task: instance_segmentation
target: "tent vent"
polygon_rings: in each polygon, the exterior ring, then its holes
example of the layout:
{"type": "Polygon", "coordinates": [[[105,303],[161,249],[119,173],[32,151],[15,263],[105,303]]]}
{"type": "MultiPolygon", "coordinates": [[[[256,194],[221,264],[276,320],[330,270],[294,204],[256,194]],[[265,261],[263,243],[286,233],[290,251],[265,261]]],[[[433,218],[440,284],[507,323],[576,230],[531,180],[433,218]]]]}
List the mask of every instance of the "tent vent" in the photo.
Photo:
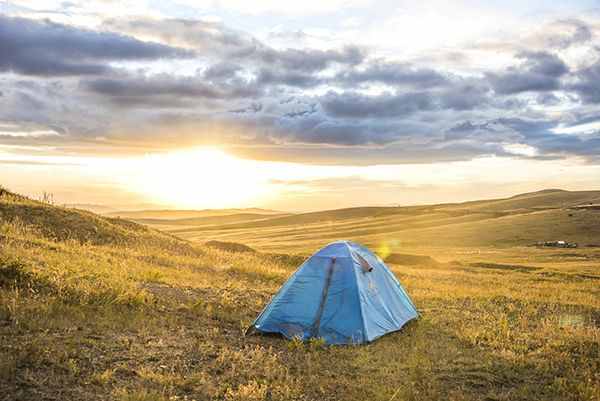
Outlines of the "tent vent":
{"type": "Polygon", "coordinates": [[[364,271],[367,272],[371,272],[373,269],[373,267],[369,264],[367,260],[365,259],[359,254],[355,252],[352,253],[356,256],[357,260],[358,258],[359,263],[364,271]]]}

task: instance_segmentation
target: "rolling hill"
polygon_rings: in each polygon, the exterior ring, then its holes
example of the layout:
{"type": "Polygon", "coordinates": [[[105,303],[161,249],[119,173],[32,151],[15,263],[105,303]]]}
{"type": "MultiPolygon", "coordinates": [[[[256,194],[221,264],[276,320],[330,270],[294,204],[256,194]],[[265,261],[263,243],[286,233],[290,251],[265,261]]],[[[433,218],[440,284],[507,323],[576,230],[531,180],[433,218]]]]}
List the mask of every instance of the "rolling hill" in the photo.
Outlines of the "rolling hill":
{"type": "Polygon", "coordinates": [[[146,244],[169,249],[178,246],[192,250],[191,246],[183,241],[169,234],[124,219],[101,216],[85,210],[57,206],[34,200],[12,193],[0,188],[0,222],[21,227],[39,237],[57,241],[73,241],[84,244],[99,245],[125,245],[146,244]]]}
{"type": "Polygon", "coordinates": [[[197,242],[213,240],[241,242],[259,249],[274,251],[301,251],[313,249],[321,244],[339,239],[351,239],[376,247],[384,244],[396,251],[408,248],[433,247],[496,247],[527,246],[539,241],[566,240],[584,245],[600,245],[600,212],[592,208],[582,208],[577,206],[599,203],[600,191],[567,191],[554,189],[518,195],[509,198],[475,201],[462,203],[401,207],[361,207],[299,214],[232,221],[203,218],[181,221],[176,225],[165,226],[165,222],[155,221],[142,221],[152,226],[164,229],[177,236],[197,242]]]}
{"type": "Polygon", "coordinates": [[[133,219],[189,219],[231,215],[240,214],[244,214],[263,215],[267,216],[271,215],[290,214],[272,210],[257,208],[248,208],[240,209],[233,208],[229,209],[216,209],[194,210],[173,210],[169,209],[159,210],[144,210],[122,211],[112,211],[105,214],[106,216],[133,219]]]}
{"type": "MultiPolygon", "coordinates": [[[[588,248],[551,251],[524,247],[482,248],[424,248],[426,255],[398,252],[387,256],[388,262],[421,313],[419,320],[366,346],[324,347],[318,339],[307,343],[270,336],[244,336],[245,329],[303,260],[298,256],[266,253],[222,240],[199,245],[133,222],[34,201],[0,188],[0,400],[165,401],[181,400],[262,401],[462,400],[469,401],[497,400],[596,401],[600,393],[600,289],[600,249],[588,248]]],[[[479,224],[493,234],[500,220],[514,218],[526,229],[525,215],[533,226],[549,216],[539,216],[588,198],[588,194],[572,195],[545,194],[541,211],[533,201],[530,212],[471,211],[473,204],[431,206],[396,210],[363,208],[314,214],[266,228],[257,219],[253,228],[213,229],[204,231],[213,235],[236,234],[279,249],[285,240],[294,251],[320,246],[341,229],[368,237],[374,221],[398,232],[403,225],[412,225],[413,235],[432,236],[426,230],[439,230],[444,224],[454,226],[479,224]]],[[[576,221],[572,227],[594,226],[594,221],[576,221]]]]}

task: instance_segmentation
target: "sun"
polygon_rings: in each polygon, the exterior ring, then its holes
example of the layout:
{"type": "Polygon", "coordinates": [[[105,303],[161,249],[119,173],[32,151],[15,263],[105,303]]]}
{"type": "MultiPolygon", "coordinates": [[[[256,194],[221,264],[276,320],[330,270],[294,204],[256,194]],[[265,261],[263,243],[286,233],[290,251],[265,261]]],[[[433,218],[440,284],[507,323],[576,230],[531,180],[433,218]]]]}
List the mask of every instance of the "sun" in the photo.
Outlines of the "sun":
{"type": "Polygon", "coordinates": [[[189,150],[158,154],[150,154],[135,162],[135,166],[125,179],[130,190],[141,194],[149,200],[153,202],[176,207],[197,208],[222,208],[250,206],[269,194],[268,181],[259,165],[253,161],[236,158],[217,148],[197,148],[189,150]]]}

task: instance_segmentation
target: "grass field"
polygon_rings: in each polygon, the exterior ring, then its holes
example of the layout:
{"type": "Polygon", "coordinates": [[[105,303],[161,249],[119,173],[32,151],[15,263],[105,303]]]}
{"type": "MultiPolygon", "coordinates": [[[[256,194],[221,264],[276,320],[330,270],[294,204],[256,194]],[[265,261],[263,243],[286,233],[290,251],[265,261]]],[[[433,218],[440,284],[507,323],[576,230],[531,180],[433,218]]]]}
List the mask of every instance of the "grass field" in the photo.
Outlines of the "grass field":
{"type": "MultiPolygon", "coordinates": [[[[36,202],[0,190],[0,399],[8,400],[434,400],[600,400],[600,248],[585,246],[575,249],[545,249],[526,246],[537,240],[564,239],[589,246],[600,242],[600,211],[568,209],[574,205],[597,202],[600,192],[544,192],[503,200],[404,208],[366,208],[210,224],[168,224],[152,222],[152,227],[168,227],[168,234],[121,219],[36,202]],[[339,237],[362,241],[385,257],[423,315],[404,329],[365,346],[325,347],[316,342],[306,344],[273,336],[242,336],[243,331],[308,253],[339,237]],[[236,247],[204,245],[207,240],[235,241],[255,247],[256,251],[231,252],[236,247]]],[[[129,218],[162,218],[148,215],[129,218]]]]}

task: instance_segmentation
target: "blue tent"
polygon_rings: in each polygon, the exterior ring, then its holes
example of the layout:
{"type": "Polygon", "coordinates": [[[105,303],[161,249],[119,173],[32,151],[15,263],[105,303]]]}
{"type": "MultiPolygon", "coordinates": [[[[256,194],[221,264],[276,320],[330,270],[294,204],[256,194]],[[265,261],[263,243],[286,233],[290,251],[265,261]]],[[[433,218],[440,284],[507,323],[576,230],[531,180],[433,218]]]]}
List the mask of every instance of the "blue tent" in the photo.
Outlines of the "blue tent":
{"type": "Polygon", "coordinates": [[[416,308],[399,282],[382,260],[365,247],[349,241],[338,241],[328,245],[306,260],[288,280],[252,324],[249,329],[267,333],[279,333],[288,338],[296,337],[305,340],[312,338],[323,338],[327,344],[356,344],[370,342],[387,333],[399,330],[409,321],[418,317],[416,308]]]}

